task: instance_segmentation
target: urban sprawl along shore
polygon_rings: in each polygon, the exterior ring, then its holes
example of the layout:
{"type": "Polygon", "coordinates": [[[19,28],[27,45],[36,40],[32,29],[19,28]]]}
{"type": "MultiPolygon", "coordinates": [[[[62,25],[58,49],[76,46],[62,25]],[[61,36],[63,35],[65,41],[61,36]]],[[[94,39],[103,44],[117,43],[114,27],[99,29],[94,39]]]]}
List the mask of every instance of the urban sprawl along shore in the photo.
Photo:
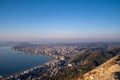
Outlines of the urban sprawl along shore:
{"type": "MultiPolygon", "coordinates": [[[[108,59],[109,58],[113,56],[113,54],[115,55],[119,52],[120,48],[120,43],[81,43],[79,44],[76,43],[72,44],[44,44],[46,45],[40,44],[24,44],[17,45],[13,47],[12,46],[12,50],[26,52],[30,54],[46,55],[51,57],[52,59],[52,60],[42,65],[23,71],[19,73],[7,76],[4,77],[3,80],[59,80],[63,78],[57,78],[64,75],[66,75],[66,77],[70,76],[71,74],[73,75],[69,78],[76,76],[81,75],[89,70],[102,63],[107,58],[103,59],[101,57],[101,63],[97,63],[97,59],[102,56],[101,53],[103,54],[104,52],[104,50],[106,54],[103,55],[109,55],[108,59]],[[113,50],[112,55],[111,55],[109,51],[113,50]],[[96,64],[93,66],[88,66],[90,65],[94,64],[92,63],[96,64]],[[93,62],[92,61],[91,63],[92,59],[94,59],[93,62]],[[90,55],[89,56],[89,57],[86,56],[90,55]],[[95,54],[95,58],[94,56],[95,54]],[[96,63],[95,61],[96,59],[96,63]],[[70,71],[70,75],[69,73],[70,71]]],[[[2,75],[1,78],[2,80],[2,75]]]]}
{"type": "Polygon", "coordinates": [[[57,74],[61,69],[61,67],[65,66],[66,65],[71,67],[73,65],[69,63],[68,64],[67,59],[69,59],[73,53],[77,53],[78,51],[73,48],[77,48],[76,47],[70,46],[66,45],[68,46],[59,45],[61,46],[47,46],[43,48],[43,46],[38,47],[34,48],[18,47],[14,47],[12,48],[13,50],[25,52],[33,54],[47,55],[51,57],[52,59],[52,60],[42,65],[26,70],[18,74],[12,75],[4,79],[9,80],[14,80],[25,79],[27,78],[28,80],[41,79],[42,79],[42,75],[43,76],[51,77],[57,74]]]}

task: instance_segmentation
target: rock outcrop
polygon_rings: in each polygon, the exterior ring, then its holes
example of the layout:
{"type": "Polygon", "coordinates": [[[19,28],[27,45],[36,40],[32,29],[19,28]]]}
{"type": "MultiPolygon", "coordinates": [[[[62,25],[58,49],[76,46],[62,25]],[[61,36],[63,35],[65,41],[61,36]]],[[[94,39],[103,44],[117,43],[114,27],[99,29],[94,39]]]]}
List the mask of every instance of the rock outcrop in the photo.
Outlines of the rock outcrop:
{"type": "Polygon", "coordinates": [[[82,76],[76,79],[79,80],[120,80],[120,55],[118,55],[114,57],[102,64],[96,68],[86,73],[82,76]]]}

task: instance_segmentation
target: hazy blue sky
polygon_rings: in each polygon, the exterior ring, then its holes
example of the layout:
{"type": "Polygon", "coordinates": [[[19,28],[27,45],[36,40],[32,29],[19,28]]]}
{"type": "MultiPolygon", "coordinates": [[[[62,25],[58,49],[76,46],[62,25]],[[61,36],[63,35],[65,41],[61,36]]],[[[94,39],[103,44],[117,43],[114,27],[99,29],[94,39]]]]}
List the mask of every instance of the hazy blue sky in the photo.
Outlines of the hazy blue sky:
{"type": "Polygon", "coordinates": [[[99,40],[120,40],[120,0],[0,0],[0,40],[36,40],[34,41],[43,40],[53,40],[69,39],[90,41],[99,40]]]}

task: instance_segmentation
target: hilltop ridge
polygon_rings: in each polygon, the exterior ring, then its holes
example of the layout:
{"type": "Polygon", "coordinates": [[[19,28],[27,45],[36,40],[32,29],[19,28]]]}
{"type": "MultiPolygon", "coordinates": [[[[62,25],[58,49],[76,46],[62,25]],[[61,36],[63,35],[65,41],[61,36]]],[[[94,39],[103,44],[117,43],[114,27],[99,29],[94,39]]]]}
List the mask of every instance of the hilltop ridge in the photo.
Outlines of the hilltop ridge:
{"type": "Polygon", "coordinates": [[[104,63],[92,70],[79,77],[76,79],[71,79],[74,80],[120,80],[120,55],[116,55],[116,56],[108,60],[104,63]]]}

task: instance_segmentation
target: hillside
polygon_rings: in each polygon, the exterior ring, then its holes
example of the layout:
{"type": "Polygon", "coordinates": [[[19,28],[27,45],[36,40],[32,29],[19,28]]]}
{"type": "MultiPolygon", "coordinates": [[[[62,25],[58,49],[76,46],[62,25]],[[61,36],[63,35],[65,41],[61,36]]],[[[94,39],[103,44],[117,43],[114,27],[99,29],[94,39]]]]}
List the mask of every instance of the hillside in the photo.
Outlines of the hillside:
{"type": "MultiPolygon", "coordinates": [[[[74,56],[69,60],[71,62],[68,62],[74,65],[70,67],[68,66],[61,67],[60,71],[58,72],[56,76],[53,76],[53,80],[57,79],[58,80],[69,80],[71,79],[76,80],[76,77],[77,77],[81,76],[86,73],[93,69],[94,69],[98,66],[102,64],[108,60],[119,54],[120,54],[120,49],[115,48],[115,49],[98,50],[94,50],[88,49],[90,50],[85,50],[84,52],[74,56]],[[74,77],[75,79],[73,79],[74,77]]],[[[96,80],[95,78],[94,80],[96,80]]]]}
{"type": "Polygon", "coordinates": [[[72,79],[75,80],[120,80],[120,55],[118,55],[114,57],[102,64],[96,68],[86,73],[82,76],[76,79],[72,79]]]}

